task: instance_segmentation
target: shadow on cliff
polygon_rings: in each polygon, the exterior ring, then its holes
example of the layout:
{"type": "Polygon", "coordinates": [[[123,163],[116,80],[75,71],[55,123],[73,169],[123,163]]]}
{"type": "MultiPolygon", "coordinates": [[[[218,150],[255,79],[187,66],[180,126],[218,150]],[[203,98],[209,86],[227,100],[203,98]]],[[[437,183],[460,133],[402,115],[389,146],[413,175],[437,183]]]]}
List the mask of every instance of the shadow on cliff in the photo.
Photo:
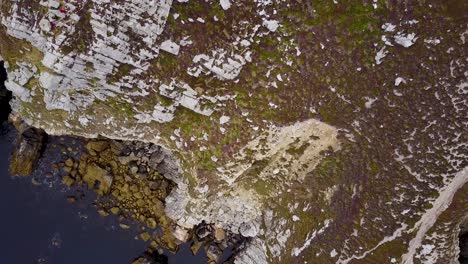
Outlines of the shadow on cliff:
{"type": "Polygon", "coordinates": [[[458,259],[460,264],[468,264],[468,222],[465,226],[461,226],[461,231],[459,235],[459,244],[460,250],[459,257],[458,259]]]}
{"type": "Polygon", "coordinates": [[[1,128],[0,132],[3,133],[4,129],[5,129],[8,118],[8,116],[11,112],[11,108],[9,102],[10,101],[12,97],[12,93],[6,89],[5,84],[5,82],[7,78],[7,73],[5,68],[4,67],[4,62],[0,60],[0,118],[1,128]]]}

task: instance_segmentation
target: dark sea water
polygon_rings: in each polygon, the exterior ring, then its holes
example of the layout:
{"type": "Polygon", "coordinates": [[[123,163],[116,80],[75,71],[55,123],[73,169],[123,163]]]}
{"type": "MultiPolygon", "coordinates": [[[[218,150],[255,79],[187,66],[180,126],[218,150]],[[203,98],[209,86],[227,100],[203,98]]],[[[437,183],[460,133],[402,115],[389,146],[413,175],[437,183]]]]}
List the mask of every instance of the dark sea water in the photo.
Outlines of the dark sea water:
{"type": "MultiPolygon", "coordinates": [[[[68,188],[51,180],[50,184],[43,182],[39,185],[31,183],[34,176],[24,177],[11,177],[8,171],[9,159],[15,136],[14,129],[10,128],[7,132],[0,133],[0,264],[95,264],[127,264],[143,253],[149,244],[134,238],[142,232],[136,227],[126,230],[121,229],[116,218],[112,216],[104,217],[98,214],[96,209],[92,205],[92,194],[87,194],[87,198],[71,204],[65,199],[71,194],[68,188]]],[[[166,253],[169,259],[169,263],[205,263],[205,253],[201,251],[197,256],[192,256],[188,244],[184,244],[177,254],[166,253]]],[[[39,167],[40,174],[46,165],[42,162],[39,167]]]]}

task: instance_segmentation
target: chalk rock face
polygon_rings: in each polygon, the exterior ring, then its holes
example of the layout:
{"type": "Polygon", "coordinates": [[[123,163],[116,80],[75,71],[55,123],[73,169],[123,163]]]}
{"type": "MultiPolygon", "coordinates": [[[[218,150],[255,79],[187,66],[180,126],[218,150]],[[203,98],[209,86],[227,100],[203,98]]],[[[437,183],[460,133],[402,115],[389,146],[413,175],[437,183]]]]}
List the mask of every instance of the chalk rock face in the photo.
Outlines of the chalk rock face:
{"type": "MultiPolygon", "coordinates": [[[[293,1],[273,0],[233,1],[110,0],[60,1],[0,0],[0,59],[4,60],[9,76],[4,86],[13,93],[12,114],[50,134],[64,134],[150,142],[160,145],[164,150],[149,158],[149,165],[177,184],[165,201],[165,214],[179,225],[178,230],[187,230],[204,222],[232,234],[242,235],[250,241],[235,258],[235,263],[389,263],[450,263],[457,258],[457,236],[467,212],[462,209],[467,202],[467,115],[468,111],[465,48],[468,35],[461,1],[407,1],[399,3],[380,1],[293,1]]],[[[113,175],[103,175],[110,185],[113,175]]]]}

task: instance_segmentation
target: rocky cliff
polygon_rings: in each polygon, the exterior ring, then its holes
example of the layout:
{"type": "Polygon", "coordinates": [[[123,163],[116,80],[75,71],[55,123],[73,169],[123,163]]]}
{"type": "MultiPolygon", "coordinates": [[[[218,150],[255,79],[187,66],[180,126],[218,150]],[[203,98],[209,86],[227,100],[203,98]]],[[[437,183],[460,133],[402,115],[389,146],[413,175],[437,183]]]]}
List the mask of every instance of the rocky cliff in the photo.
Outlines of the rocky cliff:
{"type": "Polygon", "coordinates": [[[78,0],[56,1],[0,0],[0,60],[4,59],[8,74],[7,89],[13,92],[13,115],[53,135],[69,134],[92,138],[100,136],[114,139],[159,144],[170,154],[174,173],[164,175],[177,185],[165,200],[165,213],[184,230],[207,223],[250,239],[248,245],[235,256],[235,263],[396,263],[455,263],[458,253],[458,231],[467,214],[467,127],[466,39],[468,35],[463,1],[293,1],[271,0],[234,1],[170,0],[78,0]]]}

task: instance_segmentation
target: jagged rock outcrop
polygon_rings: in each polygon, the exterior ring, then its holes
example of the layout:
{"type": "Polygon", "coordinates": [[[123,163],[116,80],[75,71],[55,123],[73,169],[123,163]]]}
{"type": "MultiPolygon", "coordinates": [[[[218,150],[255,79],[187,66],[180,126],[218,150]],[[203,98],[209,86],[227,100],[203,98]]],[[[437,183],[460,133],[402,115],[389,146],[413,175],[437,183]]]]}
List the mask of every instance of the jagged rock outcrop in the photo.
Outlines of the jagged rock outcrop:
{"type": "Polygon", "coordinates": [[[11,158],[10,168],[9,168],[11,175],[22,176],[27,176],[31,174],[35,168],[40,157],[46,135],[43,130],[28,126],[24,124],[19,124],[19,132],[16,141],[17,141],[15,149],[13,151],[11,158]]]}
{"type": "Polygon", "coordinates": [[[456,227],[467,213],[455,205],[466,203],[467,161],[467,91],[465,51],[467,32],[461,1],[283,1],[279,0],[229,1],[169,1],[135,0],[39,1],[0,1],[0,53],[7,63],[8,79],[5,86],[13,93],[12,110],[28,124],[53,133],[149,142],[160,145],[168,155],[149,157],[149,164],[177,184],[165,201],[165,213],[184,230],[206,223],[249,238],[250,242],[236,257],[236,263],[318,262],[322,263],[385,262],[441,262],[454,261],[456,227]]]}

